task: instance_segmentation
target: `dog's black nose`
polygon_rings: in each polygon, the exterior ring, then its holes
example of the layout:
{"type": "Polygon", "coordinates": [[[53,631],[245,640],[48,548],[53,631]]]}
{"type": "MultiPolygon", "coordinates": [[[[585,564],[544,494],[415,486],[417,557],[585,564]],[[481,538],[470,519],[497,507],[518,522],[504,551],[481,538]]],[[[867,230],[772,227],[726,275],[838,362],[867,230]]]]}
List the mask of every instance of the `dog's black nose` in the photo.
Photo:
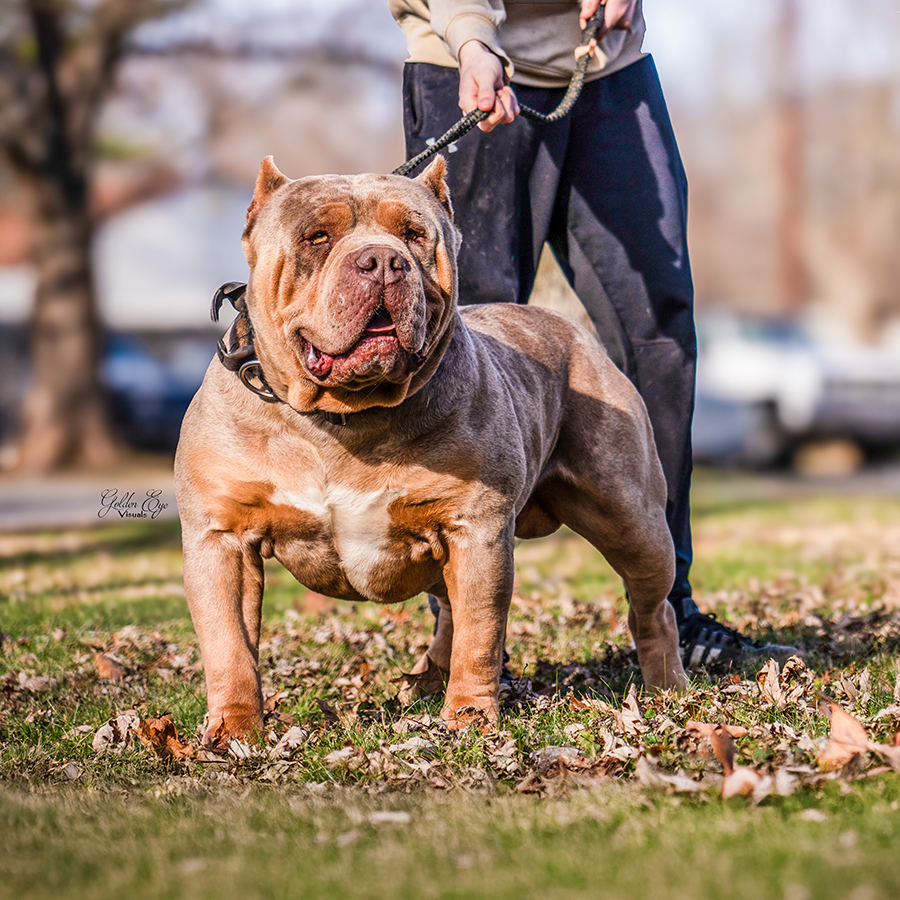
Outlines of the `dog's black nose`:
{"type": "Polygon", "coordinates": [[[408,262],[399,252],[387,247],[367,246],[358,253],[355,262],[358,269],[367,278],[385,283],[392,283],[403,277],[410,267],[408,262]]]}

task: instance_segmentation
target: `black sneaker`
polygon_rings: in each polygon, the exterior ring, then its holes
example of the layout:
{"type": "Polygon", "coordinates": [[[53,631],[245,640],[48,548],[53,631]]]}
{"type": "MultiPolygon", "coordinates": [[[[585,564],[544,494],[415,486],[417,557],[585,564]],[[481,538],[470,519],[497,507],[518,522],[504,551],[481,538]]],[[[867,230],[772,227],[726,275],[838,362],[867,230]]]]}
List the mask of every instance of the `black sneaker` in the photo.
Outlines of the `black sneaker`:
{"type": "Polygon", "coordinates": [[[754,643],[734,629],[718,621],[715,614],[702,614],[690,598],[681,601],[681,610],[674,602],[678,619],[679,645],[684,669],[690,670],[706,666],[726,664],[751,660],[762,662],[773,657],[782,662],[791,656],[802,654],[798,648],[786,645],[754,643]]]}

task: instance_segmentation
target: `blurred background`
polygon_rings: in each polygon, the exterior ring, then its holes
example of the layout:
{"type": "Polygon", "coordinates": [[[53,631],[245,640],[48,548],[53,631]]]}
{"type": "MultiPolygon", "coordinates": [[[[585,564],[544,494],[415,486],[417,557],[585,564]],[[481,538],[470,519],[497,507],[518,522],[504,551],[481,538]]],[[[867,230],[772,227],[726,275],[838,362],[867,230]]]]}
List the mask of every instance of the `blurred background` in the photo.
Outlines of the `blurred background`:
{"type": "MultiPolygon", "coordinates": [[[[113,466],[136,451],[171,455],[182,416],[226,325],[209,322],[209,300],[221,282],[247,279],[239,238],[259,161],[270,152],[286,175],[389,171],[404,160],[399,89],[406,44],[382,0],[193,0],[5,0],[0,11],[0,467],[35,473],[113,466]]],[[[656,57],[691,186],[690,237],[701,350],[694,441],[697,462],[837,477],[873,466],[898,466],[900,433],[900,7],[895,0],[679,0],[645,0],[648,31],[644,47],[656,57]]],[[[583,319],[583,312],[547,253],[533,299],[583,319]]]]}

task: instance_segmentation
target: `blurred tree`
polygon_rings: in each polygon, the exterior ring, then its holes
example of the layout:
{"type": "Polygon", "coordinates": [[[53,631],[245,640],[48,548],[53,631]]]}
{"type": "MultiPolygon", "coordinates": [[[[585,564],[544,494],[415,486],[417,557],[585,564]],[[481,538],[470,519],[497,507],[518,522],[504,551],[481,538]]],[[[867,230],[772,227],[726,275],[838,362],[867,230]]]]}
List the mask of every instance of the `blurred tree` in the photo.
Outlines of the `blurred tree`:
{"type": "Polygon", "coordinates": [[[32,380],[23,402],[19,450],[20,468],[43,473],[69,466],[103,467],[117,458],[120,447],[105,407],[99,372],[101,330],[96,307],[91,261],[92,224],[87,203],[95,153],[95,125],[102,103],[112,88],[116,68],[127,48],[127,39],[138,25],[184,7],[192,0],[4,0],[0,14],[0,153],[15,171],[28,203],[31,229],[31,256],[38,276],[31,323],[32,380]]]}

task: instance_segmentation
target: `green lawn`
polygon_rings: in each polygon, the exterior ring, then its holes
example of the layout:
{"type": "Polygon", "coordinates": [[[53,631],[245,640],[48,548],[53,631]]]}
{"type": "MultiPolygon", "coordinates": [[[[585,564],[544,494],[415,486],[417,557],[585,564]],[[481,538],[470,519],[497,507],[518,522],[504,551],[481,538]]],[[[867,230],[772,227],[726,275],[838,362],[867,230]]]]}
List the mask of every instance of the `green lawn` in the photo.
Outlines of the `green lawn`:
{"type": "Polygon", "coordinates": [[[644,698],[626,627],[621,585],[592,548],[568,532],[521,546],[508,642],[513,672],[522,676],[505,694],[499,731],[447,733],[438,720],[438,698],[403,706],[397,681],[427,644],[430,617],[422,597],[392,609],[309,598],[276,563],[268,568],[262,667],[265,693],[272,698],[266,748],[234,747],[219,755],[197,753],[196,738],[205,708],[202,672],[181,586],[178,523],[133,521],[110,527],[0,537],[0,898],[264,898],[581,898],[894,898],[900,895],[900,777],[888,752],[861,752],[833,771],[818,762],[830,729],[820,697],[851,713],[873,743],[888,746],[900,730],[900,509],[897,497],[832,495],[751,478],[700,473],[694,493],[695,584],[698,603],[756,637],[793,643],[804,649],[804,663],[699,673],[688,695],[644,698]],[[721,799],[722,768],[708,740],[687,727],[689,721],[745,727],[734,739],[737,765],[752,768],[755,796],[721,799]],[[135,736],[135,725],[167,714],[173,719],[187,759],[156,755],[135,736]],[[304,729],[291,746],[278,743],[290,728],[304,729]]]}

